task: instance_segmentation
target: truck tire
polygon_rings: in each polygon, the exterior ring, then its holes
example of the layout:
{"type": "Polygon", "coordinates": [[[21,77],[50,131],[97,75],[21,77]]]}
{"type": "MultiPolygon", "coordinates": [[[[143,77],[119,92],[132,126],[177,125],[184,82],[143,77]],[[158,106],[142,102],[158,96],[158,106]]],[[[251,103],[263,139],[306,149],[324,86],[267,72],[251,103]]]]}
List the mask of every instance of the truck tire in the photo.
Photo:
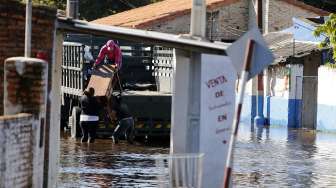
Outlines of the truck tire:
{"type": "Polygon", "coordinates": [[[69,117],[69,122],[71,118],[72,121],[71,126],[71,137],[73,138],[77,138],[81,136],[81,129],[79,124],[80,116],[81,109],[78,107],[76,106],[72,108],[72,114],[70,119],[69,117]]]}

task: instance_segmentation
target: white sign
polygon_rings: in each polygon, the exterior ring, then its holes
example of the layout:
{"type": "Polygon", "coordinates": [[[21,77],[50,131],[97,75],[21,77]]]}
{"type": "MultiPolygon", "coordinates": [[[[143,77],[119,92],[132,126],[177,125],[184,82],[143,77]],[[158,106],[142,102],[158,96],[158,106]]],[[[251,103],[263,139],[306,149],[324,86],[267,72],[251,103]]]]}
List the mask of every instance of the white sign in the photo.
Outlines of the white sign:
{"type": "Polygon", "coordinates": [[[201,93],[201,106],[200,147],[200,152],[204,154],[203,168],[202,187],[218,188],[223,186],[224,176],[224,170],[227,156],[228,144],[230,137],[233,120],[235,105],[235,84],[237,77],[236,71],[232,64],[231,59],[225,56],[202,54],[201,93]]]}

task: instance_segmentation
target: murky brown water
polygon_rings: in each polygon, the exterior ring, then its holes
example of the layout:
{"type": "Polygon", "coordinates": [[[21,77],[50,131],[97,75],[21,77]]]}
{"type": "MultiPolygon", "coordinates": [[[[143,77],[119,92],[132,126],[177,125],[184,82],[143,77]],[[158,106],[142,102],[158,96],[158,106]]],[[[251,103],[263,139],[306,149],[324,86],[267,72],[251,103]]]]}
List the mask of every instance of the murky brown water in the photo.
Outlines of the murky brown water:
{"type": "MultiPolygon", "coordinates": [[[[271,128],[269,131],[263,130],[262,134],[251,133],[249,127],[245,127],[240,128],[235,156],[234,175],[234,187],[336,187],[336,134],[319,133],[315,133],[307,131],[289,131],[283,128],[271,128]]],[[[154,163],[153,156],[160,154],[170,152],[167,146],[156,147],[158,146],[130,145],[124,143],[115,146],[109,139],[99,140],[93,144],[83,144],[70,138],[63,136],[61,142],[61,167],[58,187],[158,187],[156,178],[157,172],[154,163]]]]}
{"type": "Polygon", "coordinates": [[[129,145],[125,142],[121,142],[120,144],[112,144],[112,140],[108,139],[97,139],[95,143],[92,144],[82,143],[78,140],[77,141],[63,135],[61,139],[61,170],[59,178],[58,187],[157,187],[156,178],[157,172],[155,166],[155,162],[152,156],[169,152],[169,147],[164,147],[146,146],[142,144],[129,145]]]}

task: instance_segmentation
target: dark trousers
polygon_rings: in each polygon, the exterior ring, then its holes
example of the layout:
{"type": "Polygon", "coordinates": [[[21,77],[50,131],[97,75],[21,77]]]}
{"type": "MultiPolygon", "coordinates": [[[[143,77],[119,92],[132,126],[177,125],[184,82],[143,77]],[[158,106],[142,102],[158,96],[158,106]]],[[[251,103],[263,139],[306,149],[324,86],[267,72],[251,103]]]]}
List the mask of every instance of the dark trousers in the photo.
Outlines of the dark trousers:
{"type": "Polygon", "coordinates": [[[134,138],[134,121],[132,117],[128,118],[125,118],[119,121],[119,123],[115,129],[113,135],[114,138],[116,142],[120,139],[127,139],[128,142],[132,143],[134,138]]]}
{"type": "Polygon", "coordinates": [[[95,138],[96,138],[96,130],[98,122],[96,121],[81,121],[80,124],[82,132],[82,137],[81,142],[85,142],[90,141],[88,142],[93,143],[95,138]]]}

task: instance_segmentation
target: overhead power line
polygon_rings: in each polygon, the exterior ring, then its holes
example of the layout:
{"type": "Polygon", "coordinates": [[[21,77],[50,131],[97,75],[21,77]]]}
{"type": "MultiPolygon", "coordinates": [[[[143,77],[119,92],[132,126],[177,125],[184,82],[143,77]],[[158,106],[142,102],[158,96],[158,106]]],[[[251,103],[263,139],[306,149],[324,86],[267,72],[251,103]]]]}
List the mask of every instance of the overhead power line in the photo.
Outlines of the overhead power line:
{"type": "Polygon", "coordinates": [[[132,4],[127,0],[118,0],[125,5],[130,7],[131,8],[136,8],[136,6],[132,4]]]}

